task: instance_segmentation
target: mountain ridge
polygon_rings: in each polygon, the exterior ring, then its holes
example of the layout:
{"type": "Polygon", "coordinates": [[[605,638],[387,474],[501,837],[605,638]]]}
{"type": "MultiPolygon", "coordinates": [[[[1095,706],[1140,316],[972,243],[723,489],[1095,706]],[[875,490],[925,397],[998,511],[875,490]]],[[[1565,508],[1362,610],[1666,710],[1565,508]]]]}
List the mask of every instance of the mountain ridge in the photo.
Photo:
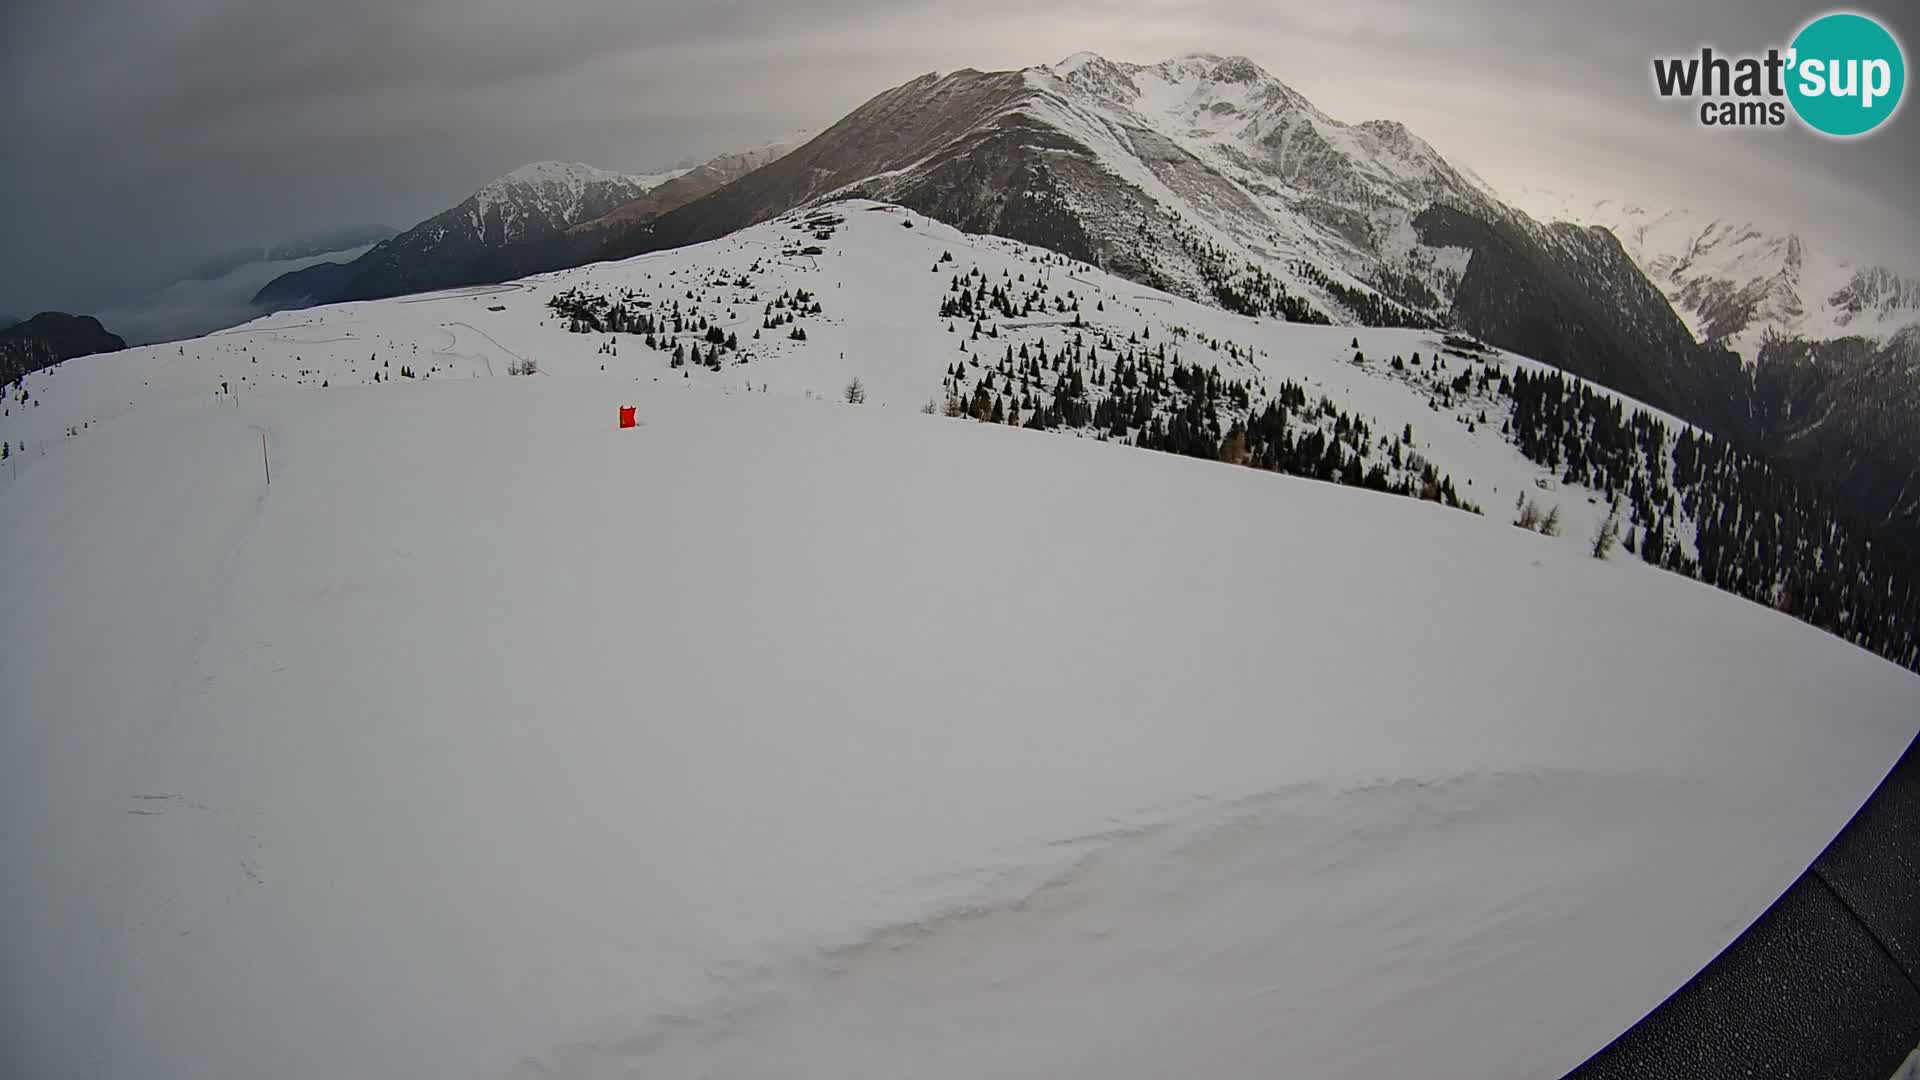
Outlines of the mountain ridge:
{"type": "Polygon", "coordinates": [[[637,206],[670,207],[712,191],[785,151],[791,144],[779,141],[740,152],[720,155],[700,165],[646,174],[621,174],[579,162],[550,160],[524,164],[482,185],[460,203],[380,243],[350,263],[324,263],[285,274],[262,287],[253,299],[257,306],[271,310],[366,299],[503,281],[582,262],[591,243],[574,230],[624,210],[631,219],[637,206]]]}
{"type": "Polygon", "coordinates": [[[106,330],[95,316],[47,311],[0,329],[0,385],[12,385],[34,372],[83,356],[123,350],[127,347],[125,340],[106,330]]]}
{"type": "Polygon", "coordinates": [[[1757,360],[1761,345],[1769,339],[1829,340],[1857,336],[1883,342],[1909,326],[1920,325],[1920,274],[1878,263],[1835,255],[1825,244],[1809,241],[1796,229],[1768,225],[1748,216],[1711,213],[1683,206],[1656,208],[1625,198],[1577,198],[1537,189],[1521,189],[1516,198],[1544,217],[1610,229],[1698,335],[1740,353],[1749,365],[1757,360]]]}
{"type": "Polygon", "coordinates": [[[1681,207],[1656,209],[1625,199],[1578,200],[1534,189],[1522,194],[1542,212],[1610,230],[1678,313],[1714,349],[1740,358],[1741,370],[1724,372],[1720,381],[1748,404],[1719,426],[1848,499],[1858,511],[1906,544],[1920,544],[1920,463],[1910,433],[1920,429],[1920,279],[1887,267],[1840,258],[1791,229],[1770,227],[1738,215],[1713,215],[1681,207]]]}
{"type": "Polygon", "coordinates": [[[672,174],[641,176],[619,174],[576,163],[548,161],[524,165],[479,187],[462,202],[380,243],[350,263],[320,263],[276,278],[254,294],[254,305],[271,310],[506,280],[542,269],[569,226],[631,201],[670,178],[672,174]]]}

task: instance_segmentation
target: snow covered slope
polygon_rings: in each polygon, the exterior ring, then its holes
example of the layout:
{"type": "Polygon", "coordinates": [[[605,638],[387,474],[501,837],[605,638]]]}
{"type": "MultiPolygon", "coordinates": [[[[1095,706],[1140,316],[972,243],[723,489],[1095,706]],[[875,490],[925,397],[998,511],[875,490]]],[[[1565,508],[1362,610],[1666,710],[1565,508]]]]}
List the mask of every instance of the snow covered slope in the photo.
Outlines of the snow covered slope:
{"type": "Polygon", "coordinates": [[[1700,338],[1714,340],[1740,353],[1750,363],[1757,359],[1760,343],[1770,335],[1821,341],[1851,335],[1882,342],[1904,327],[1920,325],[1920,280],[1886,267],[1859,263],[1810,245],[1795,233],[1681,208],[1650,208],[1618,199],[1587,200],[1528,190],[1515,201],[1544,220],[1563,220],[1609,228],[1700,338]]]}
{"type": "MultiPolygon", "coordinates": [[[[1499,438],[1492,400],[1440,394],[1425,377],[1444,341],[1415,332],[1288,326],[1228,316],[1004,240],[966,236],[891,208],[849,203],[697,248],[484,289],[287,313],[199,341],[80,359],[29,377],[0,416],[0,438],[28,449],[0,469],[0,956],[7,964],[0,1073],[120,1077],[1090,1075],[1377,1076],[1416,1061],[1434,1075],[1559,1075],[1618,1034],[1736,936],[1839,830],[1920,726],[1920,680],[1827,634],[1634,560],[1589,559],[1584,527],[1553,541],[1505,523],[1522,490],[1597,520],[1600,511],[1499,438]],[[1490,514],[1041,432],[918,413],[925,400],[981,386],[1008,345],[1117,374],[1130,334],[1273,394],[1294,382],[1384,435],[1416,422],[1412,444],[1490,514]],[[718,372],[630,334],[576,333],[548,302],[571,291],[721,323],[718,372]],[[971,322],[939,315],[965,274],[1044,291],[1032,313],[971,322]],[[854,375],[869,388],[864,407],[837,400],[854,375]],[[616,430],[618,406],[637,405],[643,426],[616,430]]],[[[1529,363],[1495,353],[1447,372],[1529,363]]]]}
{"type": "MultiPolygon", "coordinates": [[[[838,399],[851,378],[861,378],[873,406],[945,409],[948,396],[1017,384],[1046,400],[1056,372],[1030,380],[997,375],[1010,352],[1113,367],[1124,354],[1212,368],[1249,386],[1254,406],[1294,382],[1316,403],[1325,398],[1385,439],[1413,428],[1401,461],[1418,456],[1452,479],[1460,496],[1501,517],[1522,493],[1562,507],[1569,519],[1563,540],[1583,546],[1606,509],[1599,495],[1523,458],[1497,430],[1510,403],[1481,392],[1453,393],[1447,386],[1464,371],[1547,372],[1533,361],[1488,349],[1483,360],[1448,352],[1441,332],[1311,326],[1249,318],[1158,292],[1025,244],[968,234],[892,206],[854,200],[783,218],[713,243],[472,289],[282,313],[199,340],[130,351],[127,363],[67,367],[25,383],[31,405],[10,404],[0,420],[0,439],[26,446],[27,461],[79,429],[155,397],[201,399],[227,385],[242,397],[279,386],[338,387],[399,379],[404,368],[422,379],[500,375],[529,360],[544,374],[606,373],[641,380],[668,378],[723,388],[838,399]],[[633,333],[577,333],[549,302],[572,292],[606,307],[627,297],[632,314],[650,313],[663,323],[653,349],[633,333]],[[982,336],[974,337],[972,318],[940,315],[963,274],[973,287],[1002,288],[1031,308],[1008,318],[981,307],[982,336]],[[702,358],[674,367],[674,347],[702,350],[702,358]],[[677,309],[686,321],[677,335],[664,326],[677,309]],[[739,347],[708,344],[712,327],[739,347]]],[[[1333,428],[1334,417],[1305,415],[1295,424],[1333,428]]],[[[1248,409],[1229,409],[1220,418],[1222,432],[1248,409]]],[[[1089,386],[1090,400],[1111,395],[1111,387],[1089,386]]],[[[1688,522],[1679,516],[1675,536],[1685,543],[1688,522]]]]}
{"type": "Polygon", "coordinates": [[[493,286],[280,314],[202,340],[129,353],[130,361],[33,377],[0,406],[0,439],[27,459],[142,400],[296,386],[335,388],[379,381],[501,375],[532,367],[548,374],[601,373],[832,399],[859,377],[869,402],[1046,428],[1429,498],[1503,519],[1555,516],[1560,542],[1585,548],[1618,503],[1624,551],[1790,611],[1911,667],[1920,661],[1914,588],[1835,510],[1749,457],[1721,450],[1683,422],[1518,356],[1437,331],[1322,327],[1251,318],[1158,292],[1047,251],[997,237],[972,236],[886,204],[850,201],[794,213],[710,243],[493,286]],[[1717,522],[1701,544],[1700,516],[1717,522]]]}

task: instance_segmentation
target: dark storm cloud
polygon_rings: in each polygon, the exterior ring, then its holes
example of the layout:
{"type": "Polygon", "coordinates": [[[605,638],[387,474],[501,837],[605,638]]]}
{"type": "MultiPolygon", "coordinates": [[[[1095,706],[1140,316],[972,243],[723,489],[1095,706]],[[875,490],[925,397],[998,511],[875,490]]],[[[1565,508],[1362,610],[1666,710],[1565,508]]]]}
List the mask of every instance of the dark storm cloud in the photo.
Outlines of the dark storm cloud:
{"type": "Polygon", "coordinates": [[[779,42],[807,43],[810,19],[841,19],[849,9],[818,9],[804,20],[785,4],[729,2],[679,6],[587,2],[238,2],[234,0],[84,1],[9,9],[0,79],[11,167],[0,171],[0,208],[8,240],[0,296],[23,307],[91,305],[205,252],[351,219],[385,218],[403,226],[462,197],[485,179],[533,158],[583,158],[608,167],[643,168],[774,136],[861,99],[862,91],[831,96],[832,78],[809,79],[807,53],[782,54],[779,42]],[[747,71],[782,81],[759,88],[747,71]]]}
{"type": "Polygon", "coordinates": [[[1571,187],[1751,211],[1896,257],[1913,250],[1917,232],[1907,195],[1920,151],[1920,113],[1906,112],[1888,134],[1840,145],[1798,131],[1707,137],[1682,107],[1652,97],[1648,60],[1710,42],[1736,51],[1778,44],[1815,9],[1769,0],[1695,4],[1471,1],[1442,9],[1412,0],[1349,0],[1338,5],[1172,0],[976,0],[960,5],[919,0],[714,0],[689,4],[608,0],[16,0],[0,6],[0,86],[8,166],[0,171],[0,308],[98,307],[206,252],[351,220],[383,219],[405,227],[525,160],[568,157],[612,168],[645,169],[827,123],[875,92],[932,68],[1025,66],[1086,49],[1140,61],[1192,50],[1247,54],[1342,119],[1396,118],[1496,184],[1571,187]]]}

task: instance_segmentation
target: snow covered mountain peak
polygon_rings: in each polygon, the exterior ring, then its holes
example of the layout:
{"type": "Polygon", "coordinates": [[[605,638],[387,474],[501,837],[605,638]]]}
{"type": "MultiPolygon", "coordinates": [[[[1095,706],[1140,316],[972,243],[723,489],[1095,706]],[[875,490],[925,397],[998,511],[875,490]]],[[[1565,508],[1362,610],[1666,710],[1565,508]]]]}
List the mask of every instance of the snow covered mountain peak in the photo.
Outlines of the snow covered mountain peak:
{"type": "MultiPolygon", "coordinates": [[[[1279,275],[1288,289],[1332,309],[1344,306],[1318,277],[1323,274],[1341,288],[1373,293],[1379,281],[1419,279],[1419,288],[1397,291],[1430,307],[1442,306],[1458,270],[1457,261],[1419,253],[1411,257],[1410,219],[1435,204],[1460,208],[1489,221],[1513,216],[1483,182],[1448,163],[1440,153],[1397,122],[1377,120],[1351,124],[1333,119],[1292,88],[1245,57],[1192,53],[1149,64],[1120,62],[1081,52],[1058,63],[1025,71],[1034,98],[1020,103],[1023,111],[1092,150],[1106,171],[1129,182],[1214,245],[1279,275]],[[1320,268],[1316,273],[1294,273],[1302,259],[1320,268]]],[[[1128,236],[1107,241],[1122,250],[1139,245],[1128,236]]]]}
{"type": "Polygon", "coordinates": [[[1114,119],[1126,126],[1143,128],[1174,139],[1257,195],[1292,187],[1296,196],[1417,209],[1437,201],[1486,209],[1497,200],[1484,183],[1447,162],[1440,153],[1397,121],[1375,119],[1351,125],[1331,118],[1308,99],[1246,57],[1192,53],[1149,64],[1115,62],[1088,52],[1031,72],[1036,85],[1069,98],[1082,107],[1122,113],[1114,119]]]}
{"type": "Polygon", "coordinates": [[[517,184],[560,183],[577,187],[596,180],[616,180],[622,178],[621,174],[579,162],[543,161],[526,164],[487,185],[493,187],[517,184]]]}
{"type": "Polygon", "coordinates": [[[618,173],[577,162],[542,161],[524,165],[486,184],[473,196],[476,224],[499,212],[509,220],[535,212],[556,226],[572,225],[638,196],[679,174],[675,171],[644,176],[618,173]]]}
{"type": "Polygon", "coordinates": [[[1543,220],[1563,220],[1608,228],[1699,337],[1727,345],[1751,364],[1768,336],[1820,340],[1857,335],[1881,342],[1905,327],[1920,324],[1920,280],[1883,266],[1862,264],[1810,243],[1796,231],[1765,225],[1743,217],[1720,216],[1680,207],[1657,209],[1618,199],[1589,200],[1535,190],[1517,192],[1516,203],[1543,220]]]}
{"type": "MultiPolygon", "coordinates": [[[[1263,89],[1278,87],[1290,94],[1294,93],[1248,57],[1237,55],[1224,56],[1206,52],[1197,52],[1175,57],[1152,66],[1169,77],[1224,86],[1232,85],[1257,86],[1263,89]]],[[[1294,95],[1301,103],[1306,99],[1294,95]]]]}
{"type": "Polygon", "coordinates": [[[526,235],[530,228],[554,232],[599,216],[635,199],[686,170],[646,175],[622,174],[575,162],[544,161],[526,164],[486,184],[460,209],[478,239],[489,244],[514,243],[526,235]]]}
{"type": "Polygon", "coordinates": [[[1318,113],[1311,103],[1246,57],[1194,52],[1151,64],[1119,62],[1085,51],[1053,65],[1032,69],[1042,86],[1050,78],[1119,106],[1144,107],[1145,112],[1209,130],[1224,129],[1254,113],[1275,106],[1318,113]]]}
{"type": "Polygon", "coordinates": [[[1224,56],[1213,52],[1199,51],[1179,55],[1149,66],[1167,73],[1222,83],[1248,83],[1273,80],[1272,76],[1247,57],[1238,55],[1224,56]]]}
{"type": "Polygon", "coordinates": [[[1085,66],[1092,65],[1106,65],[1112,63],[1098,54],[1088,51],[1080,51],[1046,68],[1063,77],[1085,66]]]}

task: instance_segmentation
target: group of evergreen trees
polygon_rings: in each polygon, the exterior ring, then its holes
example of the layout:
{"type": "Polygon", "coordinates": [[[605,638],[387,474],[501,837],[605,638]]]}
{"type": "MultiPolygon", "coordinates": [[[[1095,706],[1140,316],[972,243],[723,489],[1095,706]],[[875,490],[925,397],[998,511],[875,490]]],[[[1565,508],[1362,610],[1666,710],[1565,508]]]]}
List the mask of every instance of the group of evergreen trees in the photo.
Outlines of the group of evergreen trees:
{"type": "MultiPolygon", "coordinates": [[[[577,286],[550,297],[546,306],[566,322],[569,331],[582,334],[619,333],[653,335],[660,331],[662,325],[652,313],[653,301],[629,289],[611,298],[588,292],[577,286]]],[[[680,320],[677,301],[672,318],[680,320]]]]}
{"type": "Polygon", "coordinates": [[[1444,310],[1446,306],[1437,294],[1419,277],[1413,273],[1380,266],[1373,271],[1370,282],[1380,293],[1410,309],[1432,312],[1444,310]]]}
{"type": "Polygon", "coordinates": [[[1003,271],[1003,280],[990,282],[985,272],[974,266],[963,275],[953,275],[939,311],[940,317],[950,319],[984,319],[994,316],[1004,319],[1029,318],[1039,315],[1062,315],[1080,312],[1080,299],[1069,289],[1064,295],[1051,293],[1047,280],[1038,276],[1030,285],[1024,272],[1016,276],[1009,271],[1003,271]]]}
{"type": "Polygon", "coordinates": [[[1502,377],[1498,386],[1513,400],[1509,437],[1526,457],[1621,504],[1624,520],[1622,545],[1646,561],[1775,608],[1914,670],[1920,670],[1920,592],[1912,565],[1839,512],[1831,502],[1768,461],[1684,426],[1676,433],[1668,422],[1639,409],[1627,414],[1620,401],[1560,372],[1520,373],[1502,377]]]}
{"type": "MultiPolygon", "coordinates": [[[[950,366],[943,381],[947,415],[1043,430],[1067,430],[1140,447],[1421,498],[1479,513],[1479,508],[1461,497],[1453,482],[1415,451],[1411,425],[1391,436],[1376,436],[1364,419],[1340,409],[1329,397],[1311,401],[1303,387],[1290,381],[1269,396],[1247,349],[1214,338],[1200,342],[1246,368],[1247,377],[1229,376],[1218,367],[1189,363],[1164,340],[1156,344],[1135,333],[1120,341],[1108,330],[1079,329],[1050,352],[1045,335],[1003,347],[996,361],[982,348],[950,366]]],[[[942,314],[965,314],[957,295],[979,295],[977,288],[958,281],[963,290],[943,301],[942,314]]]]}
{"type": "MultiPolygon", "coordinates": [[[[737,363],[749,359],[736,331],[723,329],[720,321],[699,312],[700,298],[690,287],[686,292],[687,306],[676,298],[663,306],[629,288],[609,297],[574,286],[551,297],[547,305],[576,334],[629,334],[641,337],[647,348],[669,353],[669,366],[678,369],[692,365],[720,371],[725,356],[732,355],[737,363]]],[[[796,320],[823,315],[824,309],[816,295],[804,288],[785,291],[764,303],[761,330],[776,330],[787,326],[789,339],[805,341],[805,333],[796,320]]],[[[751,290],[751,281],[744,275],[711,283],[739,290],[751,290]]],[[[736,295],[731,298],[733,305],[761,302],[759,294],[736,295]]],[[[618,355],[612,344],[602,344],[602,354],[618,355]]],[[[728,312],[729,321],[736,321],[737,306],[728,312]]]]}
{"type": "Polygon", "coordinates": [[[1247,264],[1238,274],[1229,276],[1212,274],[1204,275],[1214,302],[1228,311],[1248,316],[1275,318],[1290,322],[1324,325],[1331,325],[1331,319],[1305,299],[1289,293],[1284,284],[1263,268],[1247,264]]]}
{"type": "Polygon", "coordinates": [[[783,293],[767,303],[763,311],[763,329],[774,329],[793,324],[798,318],[822,315],[823,309],[815,295],[804,288],[783,293]]]}
{"type": "MultiPolygon", "coordinates": [[[[1920,667],[1920,574],[1906,555],[1873,540],[1871,529],[1848,518],[1829,500],[1767,460],[1638,408],[1630,411],[1618,398],[1558,371],[1502,371],[1482,345],[1470,339],[1448,336],[1446,353],[1408,363],[1395,356],[1390,365],[1396,375],[1426,392],[1435,409],[1451,412],[1470,430],[1503,413],[1502,433],[1525,457],[1553,473],[1561,483],[1592,490],[1618,509],[1608,524],[1620,548],[1648,562],[1788,613],[1914,670],[1920,667]],[[1451,371],[1448,356],[1469,366],[1451,371]]],[[[1519,524],[1539,529],[1552,513],[1548,506],[1530,506],[1522,494],[1519,524]]]]}
{"type": "MultiPolygon", "coordinates": [[[[1237,314],[1328,326],[1334,321],[1305,298],[1292,293],[1276,275],[1249,260],[1236,261],[1215,243],[1194,229],[1175,227],[1175,235],[1198,272],[1207,295],[1222,308],[1237,314]]],[[[1441,324],[1436,319],[1386,294],[1411,298],[1430,309],[1439,309],[1440,301],[1415,275],[1384,271],[1379,275],[1385,286],[1378,292],[1342,283],[1306,260],[1294,260],[1288,267],[1293,274],[1321,288],[1365,326],[1431,329],[1441,324]]]]}
{"type": "Polygon", "coordinates": [[[1183,249],[1192,261],[1207,293],[1218,305],[1237,314],[1278,319],[1289,322],[1331,326],[1332,320],[1304,298],[1291,294],[1280,280],[1264,268],[1244,261],[1237,267],[1232,264],[1227,253],[1194,229],[1177,229],[1176,234],[1183,249]]]}
{"type": "Polygon", "coordinates": [[[1353,287],[1332,278],[1316,266],[1304,260],[1295,260],[1290,266],[1294,273],[1325,290],[1367,327],[1400,327],[1418,329],[1432,329],[1439,325],[1438,320],[1390,299],[1379,293],[1353,287]]]}
{"type": "Polygon", "coordinates": [[[1309,406],[1305,390],[1296,383],[1283,383],[1279,395],[1228,433],[1218,456],[1223,460],[1279,472],[1428,500],[1479,513],[1479,507],[1460,496],[1450,476],[1443,474],[1415,449],[1411,424],[1390,437],[1375,438],[1366,421],[1339,408],[1328,396],[1309,406]]]}
{"type": "MultiPolygon", "coordinates": [[[[1177,220],[1172,225],[1172,233],[1200,276],[1205,296],[1224,309],[1239,314],[1307,324],[1332,325],[1333,319],[1306,298],[1290,292],[1285,283],[1264,267],[1246,259],[1236,259],[1198,229],[1177,220]]],[[[1335,279],[1314,264],[1296,258],[1287,267],[1292,274],[1322,289],[1364,326],[1433,329],[1442,323],[1430,313],[1443,308],[1440,298],[1414,273],[1384,269],[1376,271],[1373,289],[1357,287],[1335,279]]]]}

